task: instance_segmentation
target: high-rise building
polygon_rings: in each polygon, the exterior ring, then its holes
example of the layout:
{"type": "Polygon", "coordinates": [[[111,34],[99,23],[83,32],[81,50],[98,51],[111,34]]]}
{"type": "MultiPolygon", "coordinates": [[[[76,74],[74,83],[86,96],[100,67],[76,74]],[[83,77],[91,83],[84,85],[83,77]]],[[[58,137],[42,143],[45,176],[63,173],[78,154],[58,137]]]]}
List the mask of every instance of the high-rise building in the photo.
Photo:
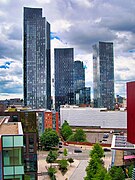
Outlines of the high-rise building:
{"type": "Polygon", "coordinates": [[[85,85],[85,71],[84,67],[83,62],[79,61],[74,61],[74,91],[76,92],[81,89],[84,89],[85,85]]]}
{"type": "Polygon", "coordinates": [[[57,48],[59,49],[54,49],[54,53],[55,69],[55,109],[58,110],[59,110],[60,105],[69,104],[74,104],[74,100],[73,75],[74,56],[74,53],[73,48],[57,48]]]}
{"type": "Polygon", "coordinates": [[[40,8],[32,8],[24,7],[24,16],[23,47],[23,56],[24,62],[23,60],[24,72],[23,76],[24,82],[24,104],[25,106],[29,106],[33,108],[45,108],[50,109],[51,107],[51,71],[50,50],[50,24],[47,22],[45,17],[42,17],[42,9],[40,8]]]}
{"type": "Polygon", "coordinates": [[[93,81],[94,99],[94,107],[105,107],[109,109],[113,109],[114,107],[114,64],[113,47],[113,43],[111,42],[99,42],[99,43],[94,45],[93,48],[93,81]]]}

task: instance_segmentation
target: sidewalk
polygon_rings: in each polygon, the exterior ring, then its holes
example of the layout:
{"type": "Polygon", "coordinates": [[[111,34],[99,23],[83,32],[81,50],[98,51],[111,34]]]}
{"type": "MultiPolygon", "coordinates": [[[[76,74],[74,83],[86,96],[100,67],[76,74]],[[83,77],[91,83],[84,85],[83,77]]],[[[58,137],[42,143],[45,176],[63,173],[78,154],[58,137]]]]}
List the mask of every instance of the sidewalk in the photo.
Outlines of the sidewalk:
{"type": "Polygon", "coordinates": [[[81,162],[78,160],[74,160],[74,164],[73,162],[72,164],[68,166],[68,170],[64,176],[63,176],[59,170],[57,171],[56,175],[56,179],[59,180],[67,180],[65,179],[69,180],[70,176],[72,175],[79,164],[81,162]]]}
{"type": "MultiPolygon", "coordinates": [[[[74,161],[71,165],[69,164],[67,172],[63,175],[65,176],[62,175],[61,171],[57,169],[56,178],[58,180],[65,180],[65,179],[69,180],[70,176],[72,175],[79,164],[80,162],[79,160],[75,160],[74,158],[74,161]]],[[[42,176],[38,176],[38,180],[50,180],[49,176],[48,175],[44,175],[45,172],[47,172],[47,168],[50,167],[50,164],[47,163],[45,159],[45,158],[43,159],[38,159],[38,172],[39,174],[43,174],[42,176]]]]}

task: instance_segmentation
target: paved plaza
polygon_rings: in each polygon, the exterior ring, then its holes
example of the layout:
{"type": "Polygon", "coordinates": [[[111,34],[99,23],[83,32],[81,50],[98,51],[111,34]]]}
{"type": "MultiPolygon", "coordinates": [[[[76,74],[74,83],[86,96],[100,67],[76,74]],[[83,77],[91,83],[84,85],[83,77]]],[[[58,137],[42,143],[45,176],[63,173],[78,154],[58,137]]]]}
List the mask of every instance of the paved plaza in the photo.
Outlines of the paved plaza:
{"type": "MultiPolygon", "coordinates": [[[[73,156],[74,161],[75,162],[68,166],[68,170],[64,176],[62,174],[58,169],[58,164],[54,164],[53,162],[53,166],[57,168],[56,179],[59,180],[72,180],[76,179],[79,180],[83,180],[83,177],[87,176],[85,170],[87,166],[89,161],[89,156],[87,155],[86,157],[86,151],[89,155],[89,152],[86,147],[82,147],[83,153],[71,154],[70,153],[71,158],[73,156]],[[84,152],[84,156],[83,154],[84,152]]],[[[38,180],[50,180],[49,176],[47,174],[47,170],[50,165],[46,161],[46,159],[48,152],[43,151],[39,151],[38,154],[38,174],[39,172],[38,180]]],[[[108,169],[111,163],[111,152],[105,152],[105,159],[104,157],[105,167],[108,169]]],[[[73,147],[69,147],[68,145],[68,148],[71,148],[71,152],[73,147]]],[[[89,147],[90,150],[93,147],[89,147]]]]}

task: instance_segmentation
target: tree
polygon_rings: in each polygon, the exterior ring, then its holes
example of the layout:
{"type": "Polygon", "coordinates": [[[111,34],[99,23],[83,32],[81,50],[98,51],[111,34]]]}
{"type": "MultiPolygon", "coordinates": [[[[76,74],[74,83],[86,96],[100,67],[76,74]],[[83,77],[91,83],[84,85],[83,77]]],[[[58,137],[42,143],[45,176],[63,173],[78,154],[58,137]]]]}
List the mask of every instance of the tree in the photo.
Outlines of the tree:
{"type": "Polygon", "coordinates": [[[74,162],[73,158],[68,158],[68,163],[69,161],[70,165],[74,162]]]}
{"type": "Polygon", "coordinates": [[[56,169],[51,166],[48,168],[48,175],[50,176],[51,180],[56,180],[56,179],[55,175],[57,171],[56,170],[56,169]]]}
{"type": "Polygon", "coordinates": [[[108,172],[105,174],[104,180],[113,180],[108,172]]]}
{"type": "Polygon", "coordinates": [[[69,126],[69,123],[65,120],[63,124],[62,123],[62,128],[66,127],[64,126],[69,126]]]}
{"type": "Polygon", "coordinates": [[[47,129],[46,129],[44,133],[41,135],[40,139],[41,145],[45,147],[45,149],[49,150],[53,147],[57,146],[59,141],[59,137],[56,131],[53,130],[49,128],[47,129]]]}
{"type": "Polygon", "coordinates": [[[67,121],[64,121],[64,122],[61,129],[61,134],[65,141],[66,140],[70,137],[68,136],[71,136],[73,134],[72,130],[67,121]]]}
{"type": "Polygon", "coordinates": [[[52,149],[48,154],[47,158],[46,156],[46,161],[47,163],[51,163],[55,162],[56,158],[57,160],[58,154],[56,151],[52,151],[52,149]]]}
{"type": "Polygon", "coordinates": [[[67,156],[68,153],[66,148],[65,148],[63,153],[65,157],[66,156],[67,156]]]}
{"type": "Polygon", "coordinates": [[[131,164],[128,169],[128,174],[129,178],[132,178],[132,171],[134,167],[134,164],[131,164]]]}
{"type": "Polygon", "coordinates": [[[97,154],[94,154],[92,158],[91,158],[87,167],[86,168],[86,174],[87,174],[85,178],[85,180],[93,180],[93,179],[99,170],[102,166],[101,160],[98,156],[97,154]]]}
{"type": "Polygon", "coordinates": [[[104,180],[105,176],[107,172],[107,170],[103,167],[101,166],[98,170],[96,174],[95,173],[95,177],[91,180],[104,180]]]}
{"type": "Polygon", "coordinates": [[[79,128],[81,129],[77,129],[74,135],[74,140],[77,142],[85,142],[86,140],[86,135],[84,131],[82,130],[84,129],[79,128]]]}
{"type": "Polygon", "coordinates": [[[109,173],[113,180],[125,180],[125,175],[123,169],[120,167],[113,166],[110,170],[109,173]]]}
{"type": "Polygon", "coordinates": [[[68,164],[67,160],[63,159],[59,161],[59,169],[63,172],[65,172],[67,170],[68,164]]]}
{"type": "Polygon", "coordinates": [[[102,148],[99,144],[100,143],[95,143],[97,144],[94,144],[92,151],[90,153],[90,157],[92,158],[94,154],[97,154],[98,157],[101,158],[104,156],[104,152],[102,148]]]}
{"type": "Polygon", "coordinates": [[[91,150],[90,155],[91,158],[87,167],[86,168],[86,175],[85,180],[99,180],[97,179],[101,180],[99,179],[103,180],[101,179],[105,180],[104,179],[106,172],[105,168],[103,166],[103,161],[102,159],[104,152],[101,146],[97,143],[93,146],[92,152],[91,150]]]}

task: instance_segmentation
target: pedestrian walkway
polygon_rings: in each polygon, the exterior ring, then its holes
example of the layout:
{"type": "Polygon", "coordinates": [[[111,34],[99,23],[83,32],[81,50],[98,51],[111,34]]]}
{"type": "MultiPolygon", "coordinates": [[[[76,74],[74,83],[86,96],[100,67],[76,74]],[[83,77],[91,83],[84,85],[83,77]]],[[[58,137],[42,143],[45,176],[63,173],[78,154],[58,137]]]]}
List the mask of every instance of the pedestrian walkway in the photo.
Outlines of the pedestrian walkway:
{"type": "MultiPolygon", "coordinates": [[[[49,176],[44,173],[47,172],[48,167],[50,167],[50,164],[47,163],[45,159],[46,158],[41,158],[41,156],[38,160],[38,172],[40,176],[38,176],[38,180],[50,180],[49,176]]],[[[68,170],[64,175],[64,177],[62,174],[60,170],[58,169],[57,168],[57,173],[54,175],[56,175],[56,179],[59,180],[65,180],[65,179],[69,180],[69,177],[72,175],[79,164],[81,162],[78,160],[74,160],[74,162],[70,165],[68,166],[68,170]]]]}
{"type": "Polygon", "coordinates": [[[83,180],[86,175],[86,171],[85,170],[88,164],[88,160],[81,160],[77,167],[71,176],[69,176],[69,180],[75,180],[75,179],[79,180],[83,180]]]}

